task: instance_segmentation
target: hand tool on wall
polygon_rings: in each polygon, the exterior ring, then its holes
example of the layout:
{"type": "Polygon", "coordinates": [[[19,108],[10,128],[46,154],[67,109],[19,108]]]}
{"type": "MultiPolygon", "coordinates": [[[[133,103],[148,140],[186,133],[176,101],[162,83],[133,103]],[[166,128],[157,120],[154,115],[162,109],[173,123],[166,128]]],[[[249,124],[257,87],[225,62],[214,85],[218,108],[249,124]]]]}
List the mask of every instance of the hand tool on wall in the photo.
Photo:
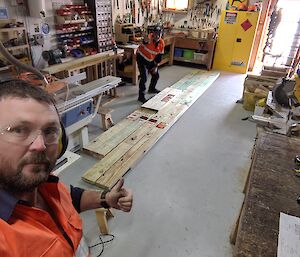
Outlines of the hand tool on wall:
{"type": "Polygon", "coordinates": [[[130,4],[131,2],[131,7],[132,19],[132,23],[135,23],[136,21],[136,13],[134,12],[136,12],[135,8],[136,10],[135,5],[135,0],[131,0],[130,4]]]}
{"type": "Polygon", "coordinates": [[[205,10],[204,15],[207,17],[211,16],[210,15],[210,4],[209,3],[205,3],[205,10]]]}
{"type": "Polygon", "coordinates": [[[147,0],[141,0],[142,16],[143,15],[144,17],[144,13],[146,9],[146,2],[145,1],[147,0]]]}
{"type": "Polygon", "coordinates": [[[119,10],[119,0],[116,0],[117,9],[119,10]]]}
{"type": "Polygon", "coordinates": [[[212,18],[213,13],[215,9],[214,8],[213,4],[211,2],[210,9],[210,17],[212,18]]]}

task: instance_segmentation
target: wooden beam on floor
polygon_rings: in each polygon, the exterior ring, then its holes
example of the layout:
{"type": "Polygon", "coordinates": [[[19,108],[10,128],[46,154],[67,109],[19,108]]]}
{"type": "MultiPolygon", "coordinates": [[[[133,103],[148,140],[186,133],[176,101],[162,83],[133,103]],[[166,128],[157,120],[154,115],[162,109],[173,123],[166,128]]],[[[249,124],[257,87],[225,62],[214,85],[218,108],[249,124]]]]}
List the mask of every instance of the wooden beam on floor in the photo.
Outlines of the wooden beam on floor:
{"type": "Polygon", "coordinates": [[[165,116],[158,120],[157,125],[153,124],[148,124],[148,126],[145,126],[142,133],[144,135],[140,137],[135,144],[133,144],[129,151],[126,151],[122,157],[112,166],[96,181],[96,185],[100,187],[109,188],[113,187],[122,176],[135,165],[152,146],[158,141],[160,137],[166,133],[169,128],[173,125],[184,112],[186,107],[179,105],[173,111],[171,115],[165,116]],[[160,124],[164,124],[164,126],[157,126],[160,124]]]}
{"type": "Polygon", "coordinates": [[[130,169],[134,166],[137,162],[181,116],[203,93],[216,79],[220,73],[214,72],[201,71],[197,70],[186,76],[171,87],[166,89],[167,92],[162,92],[154,97],[152,101],[153,105],[149,104],[150,108],[154,106],[159,107],[157,112],[146,108],[142,108],[134,112],[125,119],[98,137],[85,148],[85,151],[95,156],[102,157],[102,159],[83,175],[82,179],[90,183],[98,186],[102,188],[110,188],[130,169]],[[176,97],[172,97],[167,103],[160,103],[168,94],[168,92],[175,92],[176,97]]]}
{"type": "Polygon", "coordinates": [[[173,101],[182,94],[183,91],[182,90],[170,88],[168,88],[170,87],[166,88],[155,97],[152,98],[142,105],[143,108],[159,111],[161,110],[173,101]]]}
{"type": "Polygon", "coordinates": [[[85,152],[97,158],[102,158],[105,156],[133,133],[142,126],[145,120],[140,118],[142,116],[150,118],[157,113],[156,111],[144,109],[144,110],[140,109],[135,111],[126,118],[118,123],[114,126],[97,137],[93,140],[86,146],[83,149],[85,152]]]}
{"type": "MultiPolygon", "coordinates": [[[[172,119],[175,120],[173,115],[176,115],[177,108],[171,107],[165,109],[164,112],[152,116],[146,120],[139,118],[134,121],[139,124],[138,129],[121,142],[115,147],[105,156],[88,171],[84,174],[83,179],[88,182],[93,184],[97,184],[98,186],[106,188],[105,184],[103,185],[99,184],[99,179],[105,177],[105,175],[119,159],[122,164],[124,161],[124,156],[129,152],[134,152],[136,151],[131,149],[139,148],[141,143],[153,133],[151,130],[157,126],[158,126],[157,130],[166,130],[168,127],[168,125],[172,119]]],[[[180,105],[178,106],[183,109],[187,107],[180,105]]],[[[142,110],[139,114],[143,114],[142,110]]],[[[143,115],[142,117],[147,117],[143,115]]]]}

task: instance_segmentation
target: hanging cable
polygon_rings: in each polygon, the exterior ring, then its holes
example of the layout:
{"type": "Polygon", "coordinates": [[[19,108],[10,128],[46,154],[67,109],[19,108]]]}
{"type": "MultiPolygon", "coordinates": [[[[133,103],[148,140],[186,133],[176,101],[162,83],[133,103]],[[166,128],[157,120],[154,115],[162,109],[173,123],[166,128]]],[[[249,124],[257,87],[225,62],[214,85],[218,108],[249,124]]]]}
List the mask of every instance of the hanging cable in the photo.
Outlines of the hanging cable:
{"type": "Polygon", "coordinates": [[[101,245],[101,249],[99,255],[98,253],[97,257],[100,257],[104,251],[104,245],[108,243],[113,241],[115,237],[115,236],[111,234],[108,234],[103,236],[107,236],[111,238],[110,239],[104,240],[102,238],[103,235],[99,235],[99,238],[100,242],[95,244],[91,246],[89,246],[89,250],[90,249],[97,247],[99,245],[101,245]]]}

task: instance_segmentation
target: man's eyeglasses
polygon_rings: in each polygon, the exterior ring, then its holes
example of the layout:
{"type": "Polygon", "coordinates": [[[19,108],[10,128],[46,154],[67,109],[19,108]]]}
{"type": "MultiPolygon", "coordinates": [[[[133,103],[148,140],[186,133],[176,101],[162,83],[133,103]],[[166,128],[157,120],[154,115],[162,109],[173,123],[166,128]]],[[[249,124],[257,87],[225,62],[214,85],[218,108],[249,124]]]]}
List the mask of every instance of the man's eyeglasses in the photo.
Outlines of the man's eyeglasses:
{"type": "Polygon", "coordinates": [[[19,144],[24,146],[28,146],[34,142],[39,135],[42,135],[45,145],[48,145],[57,144],[59,140],[59,138],[61,134],[61,128],[56,126],[50,126],[44,129],[40,130],[34,130],[29,127],[22,125],[18,126],[10,126],[3,129],[0,128],[0,136],[1,140],[11,143],[19,144]]]}

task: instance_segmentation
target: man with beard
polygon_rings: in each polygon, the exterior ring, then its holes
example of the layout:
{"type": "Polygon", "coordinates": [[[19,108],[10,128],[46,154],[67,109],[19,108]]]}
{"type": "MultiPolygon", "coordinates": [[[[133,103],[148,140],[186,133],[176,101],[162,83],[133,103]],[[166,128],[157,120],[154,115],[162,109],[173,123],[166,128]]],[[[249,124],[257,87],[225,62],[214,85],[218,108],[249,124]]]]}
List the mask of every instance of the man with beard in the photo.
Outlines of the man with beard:
{"type": "Polygon", "coordinates": [[[55,165],[59,152],[59,140],[61,136],[62,130],[54,99],[42,89],[16,80],[0,83],[0,256],[11,257],[28,256],[32,257],[39,256],[63,257],[74,256],[89,256],[88,249],[82,239],[82,222],[78,212],[103,207],[112,207],[127,212],[131,211],[132,203],[132,192],[123,187],[123,179],[118,182],[112,189],[101,194],[97,191],[85,190],[71,186],[70,192],[51,172],[55,165]]]}

